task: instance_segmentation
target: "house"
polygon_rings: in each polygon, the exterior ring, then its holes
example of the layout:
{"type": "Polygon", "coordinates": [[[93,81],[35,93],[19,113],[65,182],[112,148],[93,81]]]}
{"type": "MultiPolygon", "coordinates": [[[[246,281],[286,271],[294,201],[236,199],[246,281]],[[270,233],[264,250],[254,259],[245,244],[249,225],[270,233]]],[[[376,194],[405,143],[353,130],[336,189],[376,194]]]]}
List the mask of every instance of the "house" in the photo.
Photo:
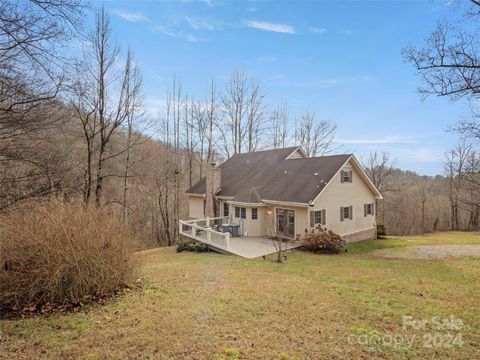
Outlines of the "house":
{"type": "Polygon", "coordinates": [[[187,191],[189,207],[189,215],[191,219],[221,218],[222,222],[238,224],[241,237],[260,237],[277,236],[288,239],[293,239],[304,231],[320,225],[332,230],[350,242],[376,238],[375,200],[382,199],[382,195],[370,180],[354,155],[349,154],[315,157],[308,157],[300,146],[234,155],[217,168],[214,164],[207,170],[207,176],[194,185],[187,191]]]}

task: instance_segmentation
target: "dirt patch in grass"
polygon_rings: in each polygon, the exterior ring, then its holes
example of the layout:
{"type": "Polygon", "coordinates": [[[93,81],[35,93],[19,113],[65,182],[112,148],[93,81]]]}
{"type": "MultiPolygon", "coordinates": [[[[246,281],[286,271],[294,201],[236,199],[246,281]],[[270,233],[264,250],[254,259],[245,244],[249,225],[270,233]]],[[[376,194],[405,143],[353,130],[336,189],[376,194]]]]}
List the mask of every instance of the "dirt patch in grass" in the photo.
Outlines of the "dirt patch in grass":
{"type": "Polygon", "coordinates": [[[419,245],[417,246],[413,246],[392,248],[375,250],[371,252],[372,255],[381,257],[390,258],[421,259],[438,259],[452,257],[480,256],[480,245],[419,245]]]}

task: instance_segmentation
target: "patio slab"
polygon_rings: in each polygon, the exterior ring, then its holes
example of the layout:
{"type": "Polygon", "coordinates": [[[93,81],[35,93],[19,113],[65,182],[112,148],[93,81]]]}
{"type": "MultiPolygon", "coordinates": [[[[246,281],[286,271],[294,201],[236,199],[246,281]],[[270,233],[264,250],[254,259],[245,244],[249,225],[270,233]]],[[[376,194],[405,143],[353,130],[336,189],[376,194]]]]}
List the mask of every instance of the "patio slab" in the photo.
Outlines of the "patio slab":
{"type": "MultiPolygon", "coordinates": [[[[221,249],[223,251],[247,258],[255,258],[272,254],[276,252],[275,246],[273,242],[277,240],[272,240],[265,237],[232,237],[230,240],[230,245],[228,251],[221,249]]],[[[282,244],[282,248],[286,250],[290,250],[301,246],[301,244],[295,241],[290,241],[290,242],[282,244]]]]}

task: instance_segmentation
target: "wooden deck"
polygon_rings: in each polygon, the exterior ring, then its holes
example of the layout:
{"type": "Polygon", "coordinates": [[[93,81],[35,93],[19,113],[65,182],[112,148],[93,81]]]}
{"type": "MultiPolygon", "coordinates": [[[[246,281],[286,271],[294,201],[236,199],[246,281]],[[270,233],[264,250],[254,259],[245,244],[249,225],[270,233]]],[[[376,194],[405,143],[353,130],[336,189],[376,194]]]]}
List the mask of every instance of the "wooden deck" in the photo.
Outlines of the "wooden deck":
{"type": "MultiPolygon", "coordinates": [[[[209,226],[215,221],[222,220],[225,218],[203,219],[180,221],[180,234],[198,242],[204,243],[214,250],[223,253],[232,254],[247,258],[255,258],[275,253],[278,246],[278,241],[270,239],[266,237],[231,237],[229,233],[225,233],[214,230],[209,226]]],[[[297,241],[282,242],[282,249],[287,250],[293,249],[302,246],[297,241]]]]}

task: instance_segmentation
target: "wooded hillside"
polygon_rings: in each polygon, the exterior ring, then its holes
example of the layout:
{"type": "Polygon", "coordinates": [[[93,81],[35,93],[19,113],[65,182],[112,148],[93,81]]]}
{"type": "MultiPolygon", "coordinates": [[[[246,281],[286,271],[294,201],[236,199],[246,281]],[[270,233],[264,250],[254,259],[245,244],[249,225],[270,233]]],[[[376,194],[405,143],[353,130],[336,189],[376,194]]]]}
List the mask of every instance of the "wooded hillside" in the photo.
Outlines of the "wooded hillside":
{"type": "MultiPolygon", "coordinates": [[[[184,191],[204,175],[206,166],[213,161],[218,162],[238,153],[296,145],[302,146],[311,157],[348,150],[335,144],[336,124],[306,110],[303,114],[290,114],[287,101],[277,105],[268,104],[260,81],[242,70],[234,70],[227,81],[205,84],[205,96],[193,96],[178,77],[172,76],[171,86],[161,95],[165,99],[158,114],[147,113],[143,95],[141,70],[130,50],[121,51],[105,9],[96,9],[94,27],[85,30],[79,22],[83,14],[92,10],[75,0],[64,0],[55,2],[4,2],[0,6],[0,210],[6,212],[20,204],[47,197],[53,197],[69,201],[76,198],[100,207],[108,207],[120,218],[124,225],[138,234],[144,247],[173,245],[176,241],[178,218],[187,217],[184,191]],[[82,51],[72,49],[71,43],[82,43],[82,51]]],[[[397,169],[388,154],[374,153],[362,160],[370,176],[386,198],[378,205],[378,216],[390,234],[409,234],[451,229],[472,230],[479,228],[480,185],[478,178],[480,161],[475,146],[463,143],[446,156],[445,176],[428,177],[397,169]]]]}

